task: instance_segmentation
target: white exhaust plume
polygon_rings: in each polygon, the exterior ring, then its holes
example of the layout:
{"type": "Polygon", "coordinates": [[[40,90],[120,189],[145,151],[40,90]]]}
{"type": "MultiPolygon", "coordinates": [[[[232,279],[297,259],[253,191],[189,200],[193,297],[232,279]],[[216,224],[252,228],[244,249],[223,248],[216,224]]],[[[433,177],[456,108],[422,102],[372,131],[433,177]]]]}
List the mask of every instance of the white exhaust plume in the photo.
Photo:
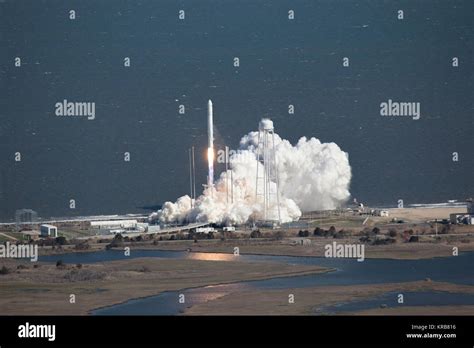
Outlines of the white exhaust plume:
{"type": "MultiPolygon", "coordinates": [[[[275,154],[279,178],[280,206],[281,222],[288,222],[298,220],[304,211],[334,209],[350,197],[349,188],[351,172],[347,154],[340,149],[336,143],[321,143],[318,139],[302,137],[294,147],[289,141],[283,140],[275,133],[275,154]]],[[[223,172],[212,187],[207,187],[201,196],[197,198],[192,209],[190,197],[186,195],[178,199],[175,203],[169,202],[164,203],[162,209],[150,215],[150,220],[157,220],[161,223],[169,223],[206,222],[222,224],[242,224],[260,219],[263,208],[263,203],[256,200],[256,178],[257,166],[262,166],[258,170],[263,170],[263,164],[256,161],[256,148],[258,144],[258,132],[250,132],[240,140],[240,149],[230,157],[230,168],[227,172],[223,172]],[[226,185],[231,174],[231,170],[233,179],[233,201],[228,201],[228,191],[226,185]]],[[[271,120],[261,120],[266,123],[271,120]]]]}

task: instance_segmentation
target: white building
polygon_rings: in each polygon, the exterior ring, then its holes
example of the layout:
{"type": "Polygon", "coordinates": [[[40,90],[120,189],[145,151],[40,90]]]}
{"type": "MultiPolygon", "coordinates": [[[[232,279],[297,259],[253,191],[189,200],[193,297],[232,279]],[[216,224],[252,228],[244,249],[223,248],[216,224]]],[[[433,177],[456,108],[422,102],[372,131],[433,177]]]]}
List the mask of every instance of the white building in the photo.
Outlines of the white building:
{"type": "Polygon", "coordinates": [[[57,227],[52,225],[45,224],[40,226],[40,233],[41,237],[51,237],[55,238],[59,236],[58,235],[57,227]]]}
{"type": "Polygon", "coordinates": [[[387,210],[377,210],[376,213],[377,216],[384,217],[388,217],[389,215],[389,211],[387,210]]]}
{"type": "Polygon", "coordinates": [[[94,228],[102,230],[107,230],[128,229],[134,229],[136,228],[138,223],[137,220],[106,220],[102,221],[91,221],[90,223],[92,228],[94,228]]]}
{"type": "Polygon", "coordinates": [[[197,229],[196,227],[196,232],[199,233],[206,233],[213,232],[216,230],[212,227],[198,227],[197,229]]]}
{"type": "Polygon", "coordinates": [[[450,222],[453,224],[468,224],[473,225],[474,223],[474,214],[456,213],[452,213],[454,214],[450,214],[450,222]]]}
{"type": "Polygon", "coordinates": [[[159,233],[161,231],[161,227],[158,225],[150,225],[147,227],[147,231],[150,233],[159,233]]]}

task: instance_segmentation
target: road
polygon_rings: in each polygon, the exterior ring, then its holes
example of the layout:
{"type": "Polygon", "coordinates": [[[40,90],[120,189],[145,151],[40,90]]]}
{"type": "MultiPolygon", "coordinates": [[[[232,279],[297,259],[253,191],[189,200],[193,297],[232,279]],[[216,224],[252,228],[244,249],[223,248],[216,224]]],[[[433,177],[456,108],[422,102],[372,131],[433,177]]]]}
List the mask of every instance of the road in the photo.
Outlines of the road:
{"type": "Polygon", "coordinates": [[[0,235],[10,239],[14,241],[18,241],[18,239],[8,235],[4,233],[0,232],[0,235]]]}

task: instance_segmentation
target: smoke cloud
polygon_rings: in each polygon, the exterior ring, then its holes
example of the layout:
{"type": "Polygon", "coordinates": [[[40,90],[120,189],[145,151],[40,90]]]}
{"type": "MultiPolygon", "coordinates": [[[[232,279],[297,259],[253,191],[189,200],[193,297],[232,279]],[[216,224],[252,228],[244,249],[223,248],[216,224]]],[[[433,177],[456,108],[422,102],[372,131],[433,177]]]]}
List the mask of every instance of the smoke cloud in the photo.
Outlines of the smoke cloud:
{"type": "MultiPolygon", "coordinates": [[[[275,134],[275,156],[279,182],[280,221],[287,222],[298,220],[303,211],[334,209],[350,197],[349,186],[351,178],[351,169],[347,155],[334,143],[321,143],[318,139],[302,137],[294,146],[288,141],[275,134]]],[[[182,196],[175,202],[165,202],[161,209],[150,216],[150,220],[158,220],[162,223],[174,223],[207,222],[223,224],[241,224],[262,218],[264,206],[262,196],[256,197],[256,181],[257,166],[259,166],[259,173],[263,173],[263,164],[257,160],[258,132],[254,131],[241,138],[239,150],[229,157],[229,171],[221,173],[214,186],[206,188],[201,196],[197,197],[192,208],[192,200],[188,195],[182,196]],[[233,179],[232,189],[230,177],[233,179]]],[[[267,213],[267,219],[276,219],[278,215],[276,200],[274,198],[267,213]]],[[[270,182],[270,192],[276,192],[276,182],[270,182]]],[[[261,124],[272,121],[263,119],[261,124]]]]}

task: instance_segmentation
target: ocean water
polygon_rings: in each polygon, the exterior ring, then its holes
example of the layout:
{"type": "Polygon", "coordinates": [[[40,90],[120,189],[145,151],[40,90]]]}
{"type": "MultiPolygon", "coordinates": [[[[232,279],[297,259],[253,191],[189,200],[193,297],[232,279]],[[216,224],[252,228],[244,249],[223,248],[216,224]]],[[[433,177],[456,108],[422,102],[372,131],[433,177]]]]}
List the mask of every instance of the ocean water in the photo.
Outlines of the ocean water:
{"type": "Polygon", "coordinates": [[[237,148],[241,136],[256,128],[261,117],[272,117],[277,133],[294,143],[302,136],[316,137],[325,142],[335,142],[348,153],[353,175],[350,190],[353,196],[369,204],[393,205],[400,198],[406,203],[439,202],[472,196],[474,108],[474,4],[471,0],[361,1],[344,0],[252,1],[248,0],[158,1],[106,0],[96,1],[24,0],[1,0],[0,10],[0,220],[13,219],[15,209],[28,208],[36,210],[41,217],[143,212],[142,208],[175,199],[188,191],[188,147],[196,146],[196,183],[205,183],[206,101],[213,99],[216,145],[237,148]],[[380,117],[380,103],[389,99],[421,103],[421,119],[380,117]],[[96,119],[56,117],[54,104],[64,100],[96,102],[96,119]],[[342,57],[350,57],[350,67],[342,68],[342,57]],[[459,68],[451,67],[452,57],[459,57],[459,68]],[[122,66],[125,56],[132,60],[129,69],[122,66]],[[187,107],[184,116],[177,113],[180,103],[187,107]],[[240,68],[233,67],[233,57],[240,57],[240,68]],[[404,9],[404,20],[397,20],[398,9],[404,9]],[[185,21],[178,20],[178,12],[185,9],[185,21]],[[288,104],[295,105],[295,115],[288,114],[288,104]],[[123,162],[124,152],[130,152],[131,162],[123,162]],[[76,199],[76,209],[69,209],[69,199],[76,199]],[[289,9],[295,10],[295,20],[288,20],[289,9]],[[76,10],[76,19],[69,20],[69,10],[76,10]],[[459,162],[452,162],[453,152],[459,152],[459,162]],[[21,162],[14,162],[16,152],[21,152],[21,162]],[[15,57],[21,58],[21,67],[15,67],[15,57]]]}

